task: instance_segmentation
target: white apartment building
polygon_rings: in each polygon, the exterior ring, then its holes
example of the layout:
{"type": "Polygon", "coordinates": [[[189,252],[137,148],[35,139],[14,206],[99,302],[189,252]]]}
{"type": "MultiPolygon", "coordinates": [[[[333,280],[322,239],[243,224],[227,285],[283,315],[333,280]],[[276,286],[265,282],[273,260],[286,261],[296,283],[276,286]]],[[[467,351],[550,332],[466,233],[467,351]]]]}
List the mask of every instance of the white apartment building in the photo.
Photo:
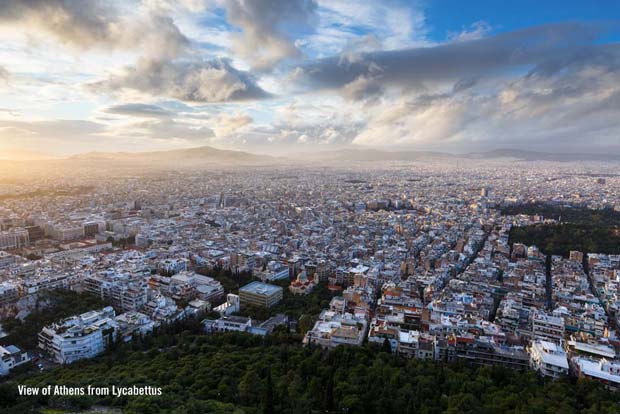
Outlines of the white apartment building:
{"type": "Polygon", "coordinates": [[[118,323],[114,320],[115,314],[113,308],[108,306],[98,311],[92,311],[68,318],[62,321],[43,328],[38,337],[39,341],[39,348],[49,353],[57,363],[68,364],[81,359],[94,357],[103,352],[110,342],[115,339],[118,329],[118,323]]]}
{"type": "Polygon", "coordinates": [[[537,312],[532,315],[532,339],[541,339],[550,341],[558,344],[564,339],[565,328],[564,319],[561,317],[549,315],[543,312],[537,312]]]}
{"type": "Polygon", "coordinates": [[[341,314],[328,310],[324,310],[315,324],[312,330],[308,331],[303,340],[304,345],[315,344],[325,348],[332,349],[340,345],[344,345],[359,346],[363,343],[367,328],[367,321],[362,317],[355,316],[349,313],[341,314]]]}
{"type": "Polygon", "coordinates": [[[569,368],[567,355],[560,345],[552,342],[541,340],[536,340],[531,343],[529,350],[530,358],[530,367],[540,373],[541,375],[553,378],[559,378],[560,376],[567,375],[569,368]]]}
{"type": "Polygon", "coordinates": [[[21,248],[29,244],[29,234],[27,230],[23,229],[16,228],[5,231],[0,232],[0,249],[16,249],[21,248]]]}
{"type": "Polygon", "coordinates": [[[581,377],[586,377],[597,380],[605,384],[609,388],[616,389],[620,389],[620,361],[615,360],[611,361],[603,358],[603,359],[598,360],[591,358],[579,356],[571,358],[571,364],[574,368],[577,375],[581,377]]]}
{"type": "Polygon", "coordinates": [[[25,290],[27,294],[33,294],[41,290],[66,289],[71,289],[81,282],[79,276],[75,274],[60,274],[58,275],[52,275],[39,278],[34,278],[26,280],[23,284],[25,290]]]}
{"type": "Polygon", "coordinates": [[[78,240],[84,238],[85,236],[84,226],[80,223],[79,224],[58,224],[52,226],[49,233],[51,237],[57,240],[62,241],[67,241],[78,240]]]}
{"type": "Polygon", "coordinates": [[[8,253],[3,251],[0,251],[0,268],[7,267],[17,262],[17,256],[8,253]]]}
{"type": "Polygon", "coordinates": [[[159,323],[154,321],[144,314],[136,311],[130,311],[117,316],[115,320],[118,325],[119,332],[122,337],[123,341],[127,342],[133,339],[134,335],[145,335],[153,331],[155,327],[159,326],[159,323]]]}
{"type": "Polygon", "coordinates": [[[169,258],[165,259],[158,263],[158,270],[163,273],[170,276],[178,273],[187,270],[189,266],[189,260],[185,258],[169,258]]]}
{"type": "Polygon", "coordinates": [[[0,376],[8,375],[9,372],[14,368],[31,360],[26,351],[21,350],[18,346],[10,345],[5,347],[0,346],[0,376]]]}
{"type": "Polygon", "coordinates": [[[146,282],[139,277],[133,277],[129,275],[110,273],[103,273],[85,277],[82,282],[83,289],[87,292],[98,296],[102,299],[109,300],[112,305],[125,312],[140,310],[148,301],[148,288],[146,282]]]}
{"type": "Polygon", "coordinates": [[[19,288],[17,284],[8,281],[0,282],[0,306],[10,303],[18,299],[20,295],[19,288]]]}
{"type": "Polygon", "coordinates": [[[210,301],[222,297],[224,294],[224,289],[222,284],[218,281],[211,277],[195,273],[193,272],[183,271],[170,277],[170,285],[171,293],[178,287],[187,287],[193,289],[200,300],[210,301]]]}

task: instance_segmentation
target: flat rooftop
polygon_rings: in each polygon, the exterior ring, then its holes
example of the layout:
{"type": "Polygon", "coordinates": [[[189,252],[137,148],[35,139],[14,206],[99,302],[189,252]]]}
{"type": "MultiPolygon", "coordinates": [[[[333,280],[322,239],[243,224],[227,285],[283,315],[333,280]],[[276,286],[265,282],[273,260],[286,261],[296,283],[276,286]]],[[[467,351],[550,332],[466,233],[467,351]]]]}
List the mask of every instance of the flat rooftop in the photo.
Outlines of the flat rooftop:
{"type": "Polygon", "coordinates": [[[254,281],[240,288],[240,293],[243,292],[252,294],[263,295],[269,296],[275,294],[280,291],[282,291],[282,288],[278,286],[265,283],[257,281],[254,281]]]}

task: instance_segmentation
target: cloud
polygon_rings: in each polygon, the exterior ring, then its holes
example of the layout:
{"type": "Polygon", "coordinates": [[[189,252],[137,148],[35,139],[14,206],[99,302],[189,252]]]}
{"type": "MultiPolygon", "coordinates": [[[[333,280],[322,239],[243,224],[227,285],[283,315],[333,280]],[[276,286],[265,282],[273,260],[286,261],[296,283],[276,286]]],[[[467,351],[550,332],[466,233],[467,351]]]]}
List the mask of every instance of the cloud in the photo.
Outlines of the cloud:
{"type": "Polygon", "coordinates": [[[326,122],[328,123],[312,124],[292,127],[285,125],[278,125],[275,129],[276,133],[272,134],[272,142],[281,145],[301,144],[312,145],[332,145],[337,146],[350,144],[358,134],[360,130],[360,125],[354,124],[340,124],[326,122]]]}
{"type": "Polygon", "coordinates": [[[376,75],[362,75],[357,78],[343,87],[342,93],[347,99],[354,100],[362,100],[379,96],[385,91],[381,83],[381,78],[380,73],[376,75]]]}
{"type": "Polygon", "coordinates": [[[491,32],[492,28],[491,25],[486,22],[481,20],[473,23],[470,28],[466,29],[459,33],[451,32],[447,35],[450,40],[455,42],[464,41],[476,40],[484,37],[491,32]]]}
{"type": "Polygon", "coordinates": [[[48,148],[57,148],[65,146],[79,146],[85,144],[92,144],[95,136],[105,130],[105,125],[96,122],[81,120],[20,121],[5,120],[0,120],[0,138],[3,143],[9,146],[31,148],[35,149],[48,148]]]}
{"type": "Polygon", "coordinates": [[[8,84],[9,78],[10,78],[10,74],[4,67],[0,65],[0,85],[4,84],[8,84]]]}
{"type": "Polygon", "coordinates": [[[52,148],[59,153],[70,153],[85,152],[97,150],[104,151],[135,150],[139,148],[150,149],[158,148],[163,149],[181,146],[203,145],[211,142],[214,136],[213,132],[205,122],[187,122],[169,117],[162,118],[149,118],[137,121],[133,120],[119,124],[109,124],[102,122],[79,120],[27,121],[8,121],[0,120],[0,142],[8,148],[27,148],[31,149],[52,148]]]}
{"type": "Polygon", "coordinates": [[[542,150],[563,151],[587,150],[592,151],[619,150],[620,119],[616,116],[620,109],[620,46],[613,44],[583,49],[575,53],[545,60],[523,75],[485,85],[482,91],[473,82],[443,93],[408,92],[398,100],[378,103],[369,109],[365,127],[353,140],[354,144],[377,146],[422,146],[441,149],[449,146],[467,151],[496,147],[516,146],[542,150]]]}
{"type": "Polygon", "coordinates": [[[176,56],[189,45],[188,39],[183,35],[170,17],[160,13],[150,12],[136,16],[127,14],[126,10],[119,10],[113,1],[93,0],[86,2],[79,0],[2,0],[0,4],[0,25],[12,25],[28,33],[39,33],[45,35],[51,35],[63,44],[83,50],[95,47],[110,48],[135,49],[139,45],[146,45],[147,52],[159,56],[176,56]]]}
{"type": "Polygon", "coordinates": [[[235,52],[241,57],[251,63],[253,68],[261,70],[270,68],[283,59],[300,57],[301,53],[288,32],[303,26],[308,26],[315,15],[317,5],[314,0],[229,0],[225,2],[228,22],[242,29],[242,33],[234,38],[233,47],[235,52]]]}
{"type": "Polygon", "coordinates": [[[122,137],[141,138],[145,140],[155,140],[174,141],[187,143],[196,142],[204,143],[209,141],[214,135],[213,130],[205,125],[191,123],[169,118],[159,118],[130,123],[110,130],[109,133],[118,137],[122,137]]]}
{"type": "Polygon", "coordinates": [[[106,80],[97,82],[90,85],[91,89],[96,91],[119,92],[126,90],[135,91],[151,96],[166,97],[188,102],[204,102],[211,103],[216,102],[239,101],[265,98],[270,95],[257,85],[253,76],[249,73],[235,69],[227,59],[219,59],[208,61],[187,61],[183,60],[175,61],[141,58],[135,66],[127,67],[120,74],[112,75],[106,80]]]}
{"type": "Polygon", "coordinates": [[[344,59],[340,56],[321,59],[301,66],[301,77],[296,77],[309,88],[337,89],[370,79],[386,87],[391,86],[422,89],[436,87],[439,82],[455,82],[460,80],[502,75],[512,70],[539,64],[545,60],[570,56],[583,49],[594,48],[592,42],[599,34],[602,29],[593,25],[583,23],[563,23],[530,28],[481,39],[445,44],[439,46],[398,50],[372,52],[359,54],[355,59],[344,59]]]}
{"type": "Polygon", "coordinates": [[[251,117],[245,114],[220,114],[211,121],[212,128],[215,134],[218,138],[230,136],[243,130],[247,127],[252,124],[253,120],[251,117]]]}
{"type": "Polygon", "coordinates": [[[172,113],[164,108],[156,105],[137,103],[129,103],[127,104],[121,104],[112,106],[104,109],[104,112],[120,115],[151,118],[168,117],[172,115],[172,113]]]}
{"type": "Polygon", "coordinates": [[[359,38],[375,38],[377,42],[374,46],[366,42],[366,48],[377,49],[393,49],[417,46],[427,46],[431,43],[427,39],[428,30],[426,26],[426,19],[421,2],[404,2],[399,3],[391,1],[376,2],[353,0],[318,0],[319,5],[317,13],[319,18],[314,31],[303,38],[308,44],[302,49],[311,51],[312,55],[322,57],[349,51],[352,45],[359,44],[359,38]]]}
{"type": "Polygon", "coordinates": [[[147,8],[158,11],[163,11],[168,12],[173,11],[179,8],[187,10],[193,13],[199,13],[204,11],[207,7],[207,1],[203,0],[142,0],[142,2],[147,8]]]}

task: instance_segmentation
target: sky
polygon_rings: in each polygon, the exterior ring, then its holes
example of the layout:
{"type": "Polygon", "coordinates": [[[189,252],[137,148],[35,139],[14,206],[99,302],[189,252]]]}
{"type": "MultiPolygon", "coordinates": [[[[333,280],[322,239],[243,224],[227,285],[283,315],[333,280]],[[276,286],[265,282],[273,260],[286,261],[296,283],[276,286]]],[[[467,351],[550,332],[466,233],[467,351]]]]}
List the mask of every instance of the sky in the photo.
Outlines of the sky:
{"type": "Polygon", "coordinates": [[[516,2],[437,0],[404,1],[306,0],[89,0],[87,8],[83,0],[0,0],[0,153],[41,152],[63,155],[95,151],[147,151],[208,146],[273,154],[349,148],[378,148],[388,150],[436,150],[462,153],[508,148],[558,152],[620,153],[620,1],[520,1],[516,2]]]}

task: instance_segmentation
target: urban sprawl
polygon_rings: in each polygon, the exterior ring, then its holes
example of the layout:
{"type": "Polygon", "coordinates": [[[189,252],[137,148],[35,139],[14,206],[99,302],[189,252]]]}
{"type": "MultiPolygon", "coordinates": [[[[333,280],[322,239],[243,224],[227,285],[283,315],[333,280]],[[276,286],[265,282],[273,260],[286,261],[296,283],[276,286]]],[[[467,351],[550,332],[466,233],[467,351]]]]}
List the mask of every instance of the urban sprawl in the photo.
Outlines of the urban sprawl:
{"type": "Polygon", "coordinates": [[[511,229],[559,220],[541,215],[503,215],[500,208],[528,203],[620,211],[620,176],[604,163],[499,162],[483,160],[455,163],[426,161],[384,165],[252,167],[214,171],[113,172],[104,178],[93,173],[0,185],[0,325],[15,318],[25,321],[44,291],[70,290],[98,297],[109,305],[57,321],[39,330],[36,349],[23,349],[10,343],[0,347],[0,375],[35,358],[51,365],[65,364],[102,354],[115,341],[130,341],[137,335],[155,335],[158,326],[187,318],[200,318],[206,336],[231,331],[267,336],[277,328],[302,332],[304,345],[330,348],[374,342],[403,357],[537,370],[541,375],[555,378],[566,375],[589,377],[604,382],[609,388],[620,388],[620,255],[572,250],[566,257],[548,255],[539,247],[510,241],[511,229]],[[285,312],[262,320],[252,319],[245,309],[273,308],[287,295],[309,295],[320,286],[332,294],[330,304],[305,327],[285,312]],[[227,270],[232,275],[251,275],[238,289],[226,288],[216,276],[227,270]]]}

